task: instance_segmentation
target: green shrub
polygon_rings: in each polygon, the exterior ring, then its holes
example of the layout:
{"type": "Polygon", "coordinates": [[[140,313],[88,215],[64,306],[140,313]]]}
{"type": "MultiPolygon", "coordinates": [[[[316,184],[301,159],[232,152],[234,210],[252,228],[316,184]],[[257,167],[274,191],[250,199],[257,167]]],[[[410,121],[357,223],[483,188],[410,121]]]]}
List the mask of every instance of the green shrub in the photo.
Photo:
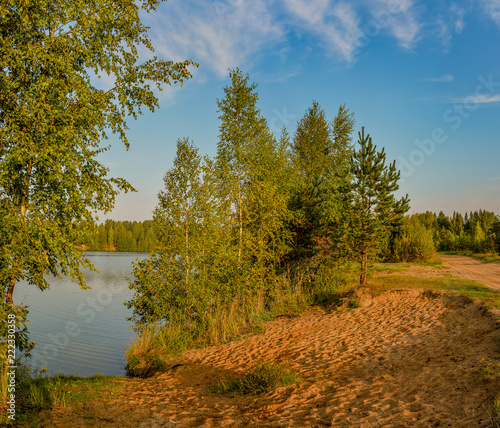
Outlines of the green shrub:
{"type": "Polygon", "coordinates": [[[300,382],[297,375],[288,368],[274,363],[261,363],[245,375],[236,379],[226,380],[222,380],[218,383],[208,388],[209,392],[216,394],[243,395],[256,395],[266,393],[278,387],[300,382]]]}
{"type": "Polygon", "coordinates": [[[428,229],[423,225],[422,225],[417,217],[411,216],[404,219],[402,232],[394,239],[392,256],[395,262],[425,262],[431,259],[435,253],[435,249],[432,230],[428,229]]]}

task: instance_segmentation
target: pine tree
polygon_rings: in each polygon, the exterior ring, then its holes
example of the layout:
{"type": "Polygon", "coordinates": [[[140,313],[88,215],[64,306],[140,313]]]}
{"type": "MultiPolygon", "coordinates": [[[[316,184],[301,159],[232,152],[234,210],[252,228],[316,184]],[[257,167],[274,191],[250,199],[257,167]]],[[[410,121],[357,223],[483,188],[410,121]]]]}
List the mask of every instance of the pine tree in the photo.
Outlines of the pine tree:
{"type": "Polygon", "coordinates": [[[313,105],[307,110],[302,119],[298,122],[292,146],[292,157],[297,169],[301,175],[311,180],[326,173],[328,169],[329,157],[333,151],[333,141],[330,127],[326,118],[326,114],[317,101],[313,101],[313,105]]]}
{"type": "Polygon", "coordinates": [[[390,231],[398,227],[404,218],[404,214],[409,208],[409,200],[407,195],[397,201],[393,193],[399,188],[398,182],[401,172],[396,170],[395,161],[387,167],[385,150],[378,151],[368,133],[365,137],[364,126],[359,134],[359,150],[355,151],[351,159],[350,172],[353,178],[353,182],[346,182],[343,188],[345,214],[343,224],[343,239],[350,253],[358,254],[360,264],[360,284],[365,284],[366,280],[369,255],[374,253],[390,231]]]}
{"type": "Polygon", "coordinates": [[[352,151],[351,146],[351,136],[354,125],[353,115],[343,104],[339,108],[338,114],[330,124],[327,120],[325,111],[320,107],[318,102],[313,101],[313,105],[306,112],[303,117],[298,123],[291,149],[291,155],[297,174],[296,185],[291,200],[291,208],[295,214],[295,222],[293,229],[295,236],[295,248],[291,255],[292,258],[308,258],[325,248],[331,218],[336,216],[339,210],[336,195],[339,184],[348,179],[346,164],[352,151]]]}

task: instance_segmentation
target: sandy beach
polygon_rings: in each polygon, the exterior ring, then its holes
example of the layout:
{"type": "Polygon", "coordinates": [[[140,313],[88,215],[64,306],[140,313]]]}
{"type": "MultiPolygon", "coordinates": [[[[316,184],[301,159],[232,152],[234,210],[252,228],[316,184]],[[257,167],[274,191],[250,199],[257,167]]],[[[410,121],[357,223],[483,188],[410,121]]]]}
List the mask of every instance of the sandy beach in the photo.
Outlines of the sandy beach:
{"type": "MultiPolygon", "coordinates": [[[[99,426],[110,427],[324,427],[429,427],[434,426],[463,427],[492,426],[492,408],[495,396],[500,392],[500,379],[497,375],[486,380],[483,369],[500,361],[500,345],[496,315],[486,310],[483,305],[454,294],[419,290],[402,290],[373,297],[367,292],[358,294],[359,308],[334,310],[315,308],[303,314],[281,317],[268,324],[264,333],[225,345],[190,351],[175,360],[166,372],[145,380],[126,380],[122,395],[113,402],[101,404],[98,410],[94,410],[99,426]],[[205,388],[221,379],[244,374],[260,362],[277,362],[288,366],[300,376],[299,384],[279,388],[262,396],[234,397],[208,394],[205,388]]],[[[55,416],[50,426],[87,426],[80,414],[55,416]]]]}

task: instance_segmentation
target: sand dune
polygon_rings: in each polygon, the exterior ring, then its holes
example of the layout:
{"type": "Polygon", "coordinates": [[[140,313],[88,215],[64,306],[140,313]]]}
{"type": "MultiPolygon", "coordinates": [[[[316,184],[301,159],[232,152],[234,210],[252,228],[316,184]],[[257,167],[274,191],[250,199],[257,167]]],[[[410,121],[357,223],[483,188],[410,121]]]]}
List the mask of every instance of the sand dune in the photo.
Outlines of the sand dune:
{"type": "MultiPolygon", "coordinates": [[[[490,414],[495,395],[500,392],[499,377],[484,379],[484,367],[490,362],[500,361],[500,344],[495,315],[485,310],[482,305],[452,294],[413,290],[387,293],[377,297],[359,294],[360,309],[333,311],[315,309],[300,315],[279,318],[269,324],[264,334],[253,336],[234,343],[188,352],[178,359],[167,372],[146,380],[128,380],[121,398],[99,408],[97,425],[105,427],[260,427],[426,427],[437,426],[460,427],[492,426],[490,414]],[[204,388],[222,378],[244,373],[260,361],[273,361],[289,365],[301,378],[300,384],[281,388],[260,397],[233,397],[207,394],[204,388]]],[[[67,414],[51,426],[84,426],[81,416],[74,414],[69,420],[67,414]]]]}

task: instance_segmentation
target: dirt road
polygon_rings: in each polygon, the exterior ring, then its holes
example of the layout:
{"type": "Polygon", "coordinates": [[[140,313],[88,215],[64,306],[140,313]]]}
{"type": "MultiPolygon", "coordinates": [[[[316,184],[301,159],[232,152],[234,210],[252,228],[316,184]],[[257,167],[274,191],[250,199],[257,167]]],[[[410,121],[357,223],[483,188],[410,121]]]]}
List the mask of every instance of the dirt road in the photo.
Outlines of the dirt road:
{"type": "Polygon", "coordinates": [[[444,255],[439,257],[443,260],[443,265],[449,267],[452,274],[480,281],[493,289],[500,290],[500,264],[494,263],[485,263],[469,257],[452,255],[444,255]]]}

